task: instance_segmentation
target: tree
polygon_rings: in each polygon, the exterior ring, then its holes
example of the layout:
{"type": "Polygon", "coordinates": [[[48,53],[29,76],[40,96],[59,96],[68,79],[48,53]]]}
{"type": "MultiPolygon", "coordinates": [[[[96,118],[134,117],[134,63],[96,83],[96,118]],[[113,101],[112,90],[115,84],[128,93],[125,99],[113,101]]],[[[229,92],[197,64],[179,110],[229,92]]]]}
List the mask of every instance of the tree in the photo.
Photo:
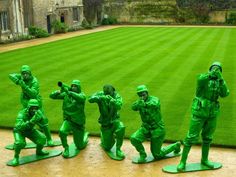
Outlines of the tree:
{"type": "Polygon", "coordinates": [[[101,16],[102,6],[103,0],[83,0],[84,10],[84,15],[89,24],[96,24],[101,21],[101,16]]]}
{"type": "Polygon", "coordinates": [[[192,6],[195,5],[205,3],[203,4],[208,4],[211,8],[211,10],[223,10],[232,8],[236,8],[236,0],[176,0],[178,7],[183,8],[187,8],[192,6]]]}
{"type": "Polygon", "coordinates": [[[205,23],[209,21],[209,12],[211,11],[210,0],[177,0],[177,6],[181,9],[186,9],[187,11],[191,10],[190,11],[193,15],[198,23],[205,23]]]}

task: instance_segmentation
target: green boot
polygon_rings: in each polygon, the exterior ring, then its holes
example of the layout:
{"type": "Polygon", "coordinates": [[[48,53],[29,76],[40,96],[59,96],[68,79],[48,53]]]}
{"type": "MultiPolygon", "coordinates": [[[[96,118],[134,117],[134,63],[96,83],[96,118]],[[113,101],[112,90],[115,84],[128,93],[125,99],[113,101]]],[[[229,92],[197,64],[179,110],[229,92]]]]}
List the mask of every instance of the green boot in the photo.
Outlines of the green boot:
{"type": "Polygon", "coordinates": [[[65,158],[68,158],[69,156],[69,147],[65,147],[64,150],[63,154],[61,155],[65,158]]]}
{"type": "Polygon", "coordinates": [[[55,146],[54,145],[54,143],[52,139],[51,140],[47,140],[47,145],[51,147],[55,146]]]}
{"type": "Polygon", "coordinates": [[[101,127],[101,144],[102,148],[106,151],[110,151],[110,149],[114,146],[115,142],[115,137],[114,139],[112,129],[108,128],[105,128],[101,127]]]}
{"type": "Polygon", "coordinates": [[[131,139],[131,144],[135,147],[138,152],[139,152],[140,156],[138,160],[139,163],[143,163],[147,160],[145,160],[147,156],[147,155],[145,151],[144,147],[140,141],[136,140],[136,139],[131,137],[130,141],[131,139]]]}
{"type": "Polygon", "coordinates": [[[89,141],[89,134],[90,133],[86,132],[84,134],[83,140],[83,144],[82,149],[86,148],[87,145],[89,141]]]}
{"type": "Polygon", "coordinates": [[[84,149],[87,145],[89,141],[89,136],[88,138],[89,134],[90,133],[86,132],[85,131],[83,141],[83,145],[82,149],[84,149]]]}
{"type": "Polygon", "coordinates": [[[48,126],[44,126],[46,127],[43,127],[43,130],[47,140],[47,145],[51,147],[54,146],[54,143],[51,137],[51,134],[48,126]]]}
{"type": "Polygon", "coordinates": [[[14,166],[18,166],[19,164],[19,156],[21,149],[15,145],[14,144],[15,153],[14,158],[12,162],[13,167],[14,166]]]}
{"type": "Polygon", "coordinates": [[[37,145],[36,150],[36,155],[42,156],[47,155],[50,153],[47,151],[42,150],[44,146],[42,145],[37,145]]]}
{"type": "Polygon", "coordinates": [[[184,146],[184,148],[182,154],[181,160],[177,167],[177,170],[180,171],[184,171],[185,170],[186,162],[189,152],[191,148],[191,146],[184,146]]]}
{"type": "Polygon", "coordinates": [[[116,131],[116,155],[121,158],[125,158],[125,154],[121,151],[121,145],[122,147],[125,132],[125,128],[120,129],[117,133],[116,131]]]}
{"type": "Polygon", "coordinates": [[[62,146],[64,147],[64,151],[62,155],[64,158],[70,157],[69,156],[69,147],[67,141],[67,135],[63,133],[59,132],[60,140],[61,138],[62,146]]]}
{"type": "Polygon", "coordinates": [[[181,142],[179,141],[175,143],[175,147],[174,152],[176,154],[180,153],[181,149],[181,142]]]}
{"type": "Polygon", "coordinates": [[[125,155],[122,150],[118,149],[116,149],[116,156],[120,157],[121,158],[125,158],[125,155]]]}
{"type": "Polygon", "coordinates": [[[146,162],[146,158],[147,156],[146,152],[140,152],[140,156],[138,160],[138,163],[142,163],[146,162]]]}
{"type": "Polygon", "coordinates": [[[202,155],[201,164],[206,166],[210,168],[214,168],[214,164],[208,160],[208,156],[209,152],[210,144],[203,144],[202,147],[202,155]]]}
{"type": "Polygon", "coordinates": [[[68,147],[67,139],[67,135],[62,133],[59,133],[60,139],[61,139],[62,145],[64,148],[67,147],[68,147]]]}
{"type": "Polygon", "coordinates": [[[178,154],[181,150],[180,145],[181,147],[181,143],[179,142],[175,142],[177,143],[171,144],[161,149],[161,153],[160,153],[162,158],[166,155],[172,152],[175,152],[173,153],[178,154]]]}
{"type": "Polygon", "coordinates": [[[19,155],[17,158],[16,155],[12,161],[12,166],[18,166],[19,164],[19,155]]]}

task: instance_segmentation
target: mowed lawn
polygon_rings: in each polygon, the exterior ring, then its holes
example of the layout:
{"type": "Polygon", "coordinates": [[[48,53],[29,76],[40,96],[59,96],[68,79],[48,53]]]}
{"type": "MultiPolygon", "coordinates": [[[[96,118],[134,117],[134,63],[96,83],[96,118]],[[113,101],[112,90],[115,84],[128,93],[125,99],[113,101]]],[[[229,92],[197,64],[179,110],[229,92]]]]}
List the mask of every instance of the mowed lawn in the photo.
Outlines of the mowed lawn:
{"type": "MultiPolygon", "coordinates": [[[[63,119],[61,109],[62,101],[52,100],[48,96],[54,90],[58,89],[57,82],[62,81],[69,85],[73,79],[77,79],[81,80],[83,92],[88,96],[97,91],[101,90],[103,85],[108,83],[114,85],[116,89],[121,95],[124,103],[121,112],[121,119],[126,126],[126,137],[128,137],[140,127],[141,121],[138,113],[131,110],[132,103],[138,98],[136,94],[136,87],[141,84],[146,84],[149,89],[149,93],[160,98],[162,114],[166,127],[166,140],[180,140],[184,139],[188,130],[191,111],[191,104],[195,93],[196,83],[196,78],[199,73],[207,72],[212,62],[216,60],[222,62],[223,66],[223,75],[228,84],[230,91],[230,95],[224,99],[220,99],[221,105],[221,112],[215,134],[213,143],[216,144],[236,146],[236,113],[234,112],[236,96],[236,28],[224,28],[156,27],[122,27],[115,29],[77,37],[28,48],[17,50],[0,54],[0,126],[5,127],[13,127],[17,114],[21,107],[19,100],[20,92],[20,87],[13,84],[8,77],[9,73],[19,72],[21,65],[26,64],[31,66],[33,74],[37,77],[40,82],[40,89],[43,100],[45,112],[49,120],[51,130],[58,131],[63,119]]],[[[86,115],[87,117],[86,128],[92,134],[99,134],[100,130],[97,120],[99,116],[97,105],[86,102],[86,115]]]]}

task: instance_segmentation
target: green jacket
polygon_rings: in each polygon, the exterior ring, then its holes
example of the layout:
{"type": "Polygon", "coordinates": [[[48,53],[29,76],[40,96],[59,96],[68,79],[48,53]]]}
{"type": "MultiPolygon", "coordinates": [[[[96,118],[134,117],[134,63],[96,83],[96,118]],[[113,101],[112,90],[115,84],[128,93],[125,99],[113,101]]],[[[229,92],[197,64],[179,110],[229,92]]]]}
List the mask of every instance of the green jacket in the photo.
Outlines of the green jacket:
{"type": "Polygon", "coordinates": [[[133,103],[132,108],[135,111],[139,111],[141,118],[142,122],[142,126],[143,126],[147,129],[154,129],[159,128],[164,129],[164,123],[162,119],[160,107],[160,100],[156,97],[152,96],[148,96],[147,100],[145,101],[141,100],[137,100],[137,101],[133,103]]]}
{"type": "Polygon", "coordinates": [[[83,92],[79,93],[73,92],[71,91],[58,93],[58,91],[55,91],[50,94],[50,98],[55,99],[62,99],[63,101],[63,107],[62,105],[64,119],[67,120],[68,120],[80,125],[84,125],[85,123],[85,118],[86,118],[84,110],[85,106],[86,97],[84,93],[83,92]]]}
{"type": "Polygon", "coordinates": [[[91,103],[97,103],[99,108],[100,116],[98,120],[98,121],[102,126],[106,126],[111,124],[120,117],[118,111],[120,110],[123,103],[122,98],[116,91],[113,96],[111,96],[105,95],[103,91],[99,91],[101,92],[96,92],[96,93],[89,97],[88,101],[91,103]]]}
{"type": "Polygon", "coordinates": [[[24,82],[21,77],[21,74],[15,73],[11,74],[10,73],[9,77],[12,81],[18,85],[20,85],[22,89],[22,91],[20,99],[21,103],[23,106],[23,108],[26,108],[30,99],[37,99],[40,105],[41,108],[42,106],[42,102],[41,97],[39,93],[39,83],[36,77],[32,76],[31,75],[31,79],[27,82],[24,82]]]}
{"type": "Polygon", "coordinates": [[[225,81],[222,79],[212,79],[209,72],[198,76],[197,82],[196,95],[196,96],[193,101],[192,108],[192,114],[196,116],[203,117],[215,117],[218,115],[220,106],[218,100],[219,97],[225,97],[229,95],[229,91],[225,81]]]}
{"type": "Polygon", "coordinates": [[[39,109],[39,112],[41,112],[40,117],[38,117],[36,118],[37,115],[31,116],[29,114],[28,108],[24,108],[26,109],[23,109],[19,112],[17,117],[16,120],[14,131],[25,133],[29,132],[34,129],[35,125],[38,125],[40,127],[48,126],[48,124],[47,120],[43,115],[42,113],[39,109]],[[36,119],[33,121],[31,120],[36,119]]]}

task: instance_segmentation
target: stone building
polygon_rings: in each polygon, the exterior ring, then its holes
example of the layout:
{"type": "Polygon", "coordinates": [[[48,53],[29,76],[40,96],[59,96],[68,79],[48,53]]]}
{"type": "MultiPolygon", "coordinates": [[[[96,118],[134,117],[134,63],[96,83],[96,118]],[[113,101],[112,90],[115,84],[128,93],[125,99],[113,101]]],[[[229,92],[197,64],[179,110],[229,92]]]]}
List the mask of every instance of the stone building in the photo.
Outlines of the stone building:
{"type": "Polygon", "coordinates": [[[35,26],[44,29],[50,33],[52,33],[52,22],[55,20],[62,22],[69,26],[69,28],[76,27],[80,26],[84,17],[83,14],[83,5],[82,0],[0,0],[0,39],[4,40],[12,38],[12,37],[24,34],[28,34],[28,27],[35,26]]]}

